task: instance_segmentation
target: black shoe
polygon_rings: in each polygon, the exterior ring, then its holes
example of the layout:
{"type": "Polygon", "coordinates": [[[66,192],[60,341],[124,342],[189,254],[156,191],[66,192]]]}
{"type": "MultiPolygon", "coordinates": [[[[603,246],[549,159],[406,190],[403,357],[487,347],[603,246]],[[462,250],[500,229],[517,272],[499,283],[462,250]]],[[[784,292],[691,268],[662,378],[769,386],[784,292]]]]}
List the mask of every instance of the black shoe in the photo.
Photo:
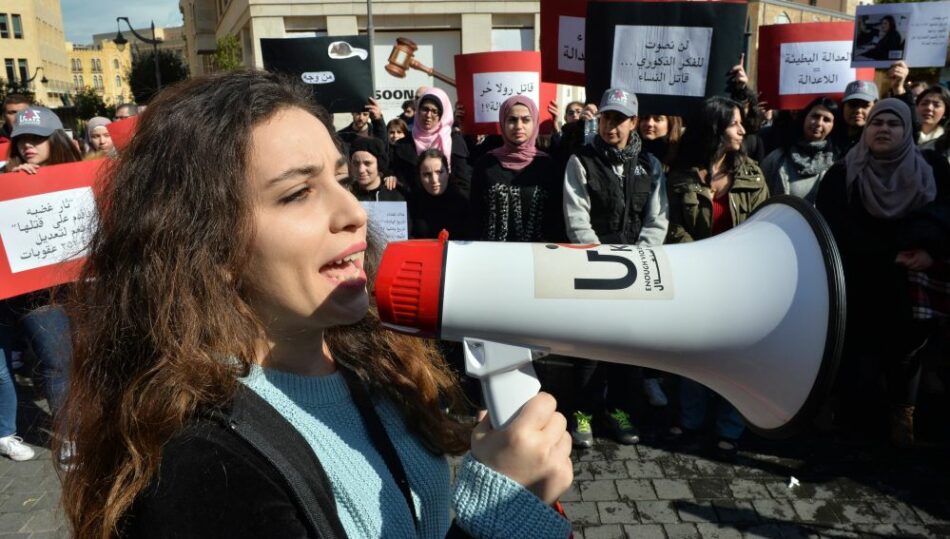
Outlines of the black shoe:
{"type": "Polygon", "coordinates": [[[580,411],[575,411],[570,417],[570,422],[569,429],[572,439],[574,447],[579,448],[591,448],[594,441],[591,424],[592,416],[580,411]]]}
{"type": "Polygon", "coordinates": [[[714,453],[716,459],[725,462],[735,462],[737,458],[738,446],[737,440],[732,440],[724,438],[720,438],[717,442],[713,449],[714,453]]]}
{"type": "Polygon", "coordinates": [[[619,409],[615,409],[606,414],[606,420],[612,436],[614,440],[621,444],[627,445],[631,445],[639,443],[640,439],[638,430],[633,425],[630,420],[630,415],[624,411],[619,409]]]}

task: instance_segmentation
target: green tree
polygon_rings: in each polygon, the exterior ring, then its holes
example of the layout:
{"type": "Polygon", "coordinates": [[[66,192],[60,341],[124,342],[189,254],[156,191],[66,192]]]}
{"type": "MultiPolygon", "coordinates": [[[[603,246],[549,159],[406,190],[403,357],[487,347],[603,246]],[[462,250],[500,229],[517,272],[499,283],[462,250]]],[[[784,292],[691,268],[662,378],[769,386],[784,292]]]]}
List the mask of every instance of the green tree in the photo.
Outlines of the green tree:
{"type": "Polygon", "coordinates": [[[240,41],[237,35],[227,35],[217,40],[217,46],[213,56],[213,68],[215,72],[230,71],[238,68],[243,65],[243,55],[240,41]]]}
{"type": "Polygon", "coordinates": [[[77,117],[83,119],[89,119],[96,116],[108,116],[109,112],[108,108],[102,97],[92,88],[87,86],[81,90],[72,94],[70,97],[72,103],[77,117]]]}
{"type": "Polygon", "coordinates": [[[30,85],[15,80],[9,81],[0,78],[0,103],[10,94],[19,94],[27,96],[37,104],[42,105],[42,103],[36,101],[36,94],[30,89],[30,85]]]}
{"type": "MultiPolygon", "coordinates": [[[[146,52],[133,54],[131,67],[126,76],[136,103],[147,104],[156,93],[157,87],[155,73],[154,53],[151,49],[146,52]]],[[[176,54],[170,51],[159,49],[157,53],[162,87],[166,87],[174,83],[188,78],[189,72],[186,66],[176,54]]]]}

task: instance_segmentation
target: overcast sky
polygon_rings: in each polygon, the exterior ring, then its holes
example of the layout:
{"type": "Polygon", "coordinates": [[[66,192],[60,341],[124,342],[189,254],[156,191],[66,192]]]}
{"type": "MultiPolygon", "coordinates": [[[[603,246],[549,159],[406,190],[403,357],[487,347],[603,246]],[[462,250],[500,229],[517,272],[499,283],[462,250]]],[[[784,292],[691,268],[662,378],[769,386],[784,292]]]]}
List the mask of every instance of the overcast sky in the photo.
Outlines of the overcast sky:
{"type": "MultiPolygon", "coordinates": [[[[179,26],[183,23],[177,0],[93,0],[61,0],[64,29],[67,41],[79,44],[91,44],[93,34],[109,32],[116,32],[116,17],[127,17],[135,28],[148,28],[153,20],[156,26],[167,27],[179,26]]],[[[122,28],[124,32],[128,29],[123,22],[122,28]]]]}

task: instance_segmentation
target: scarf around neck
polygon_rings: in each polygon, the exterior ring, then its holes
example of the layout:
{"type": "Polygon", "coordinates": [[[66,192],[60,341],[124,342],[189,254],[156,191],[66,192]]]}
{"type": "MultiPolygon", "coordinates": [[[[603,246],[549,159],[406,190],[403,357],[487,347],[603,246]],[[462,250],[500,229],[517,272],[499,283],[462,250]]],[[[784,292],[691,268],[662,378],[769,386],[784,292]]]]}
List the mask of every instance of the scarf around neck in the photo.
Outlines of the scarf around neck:
{"type": "Polygon", "coordinates": [[[846,187],[850,197],[856,192],[864,207],[871,215],[880,218],[898,218],[936,199],[936,184],[931,166],[924,159],[913,139],[910,108],[897,98],[887,98],[877,102],[868,116],[867,124],[860,140],[845,156],[846,172],[846,187]],[[877,115],[885,112],[896,115],[903,124],[903,138],[895,149],[883,155],[873,155],[867,143],[871,132],[870,125],[877,115]]]}
{"type": "Polygon", "coordinates": [[[509,98],[501,105],[499,116],[499,122],[504,142],[503,146],[488,152],[497,159],[503,168],[515,171],[520,171],[529,165],[538,155],[545,156],[546,154],[537,149],[536,144],[539,128],[539,116],[537,107],[531,98],[523,95],[517,95],[509,98]],[[533,131],[526,141],[519,144],[508,140],[505,134],[505,126],[507,119],[515,105],[521,105],[527,108],[532,119],[533,131]]]}
{"type": "Polygon", "coordinates": [[[796,173],[799,178],[814,176],[826,171],[831,167],[834,162],[836,157],[833,145],[826,138],[825,140],[812,142],[800,141],[791,147],[789,151],[789,155],[796,173]]]}
{"type": "Polygon", "coordinates": [[[612,165],[621,165],[632,159],[636,160],[640,153],[642,143],[640,138],[636,131],[631,130],[627,144],[622,150],[616,147],[608,144],[597,134],[593,139],[593,147],[601,155],[612,165]]]}

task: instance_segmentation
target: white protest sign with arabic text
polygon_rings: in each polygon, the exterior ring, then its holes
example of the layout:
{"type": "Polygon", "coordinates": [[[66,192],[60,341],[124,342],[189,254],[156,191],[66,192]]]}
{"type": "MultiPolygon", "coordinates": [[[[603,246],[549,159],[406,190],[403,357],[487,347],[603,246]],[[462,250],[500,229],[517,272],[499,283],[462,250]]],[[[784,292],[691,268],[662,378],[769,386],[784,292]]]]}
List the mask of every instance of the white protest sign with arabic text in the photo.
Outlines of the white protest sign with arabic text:
{"type": "Polygon", "coordinates": [[[400,241],[408,239],[408,214],[406,201],[362,201],[361,204],[367,213],[371,229],[378,233],[387,243],[393,241],[400,241]]]}
{"type": "Polygon", "coordinates": [[[841,93],[849,82],[857,79],[856,70],[851,67],[851,55],[852,43],[848,41],[825,41],[821,42],[800,42],[782,43],[780,48],[779,95],[841,93]]]}
{"type": "Polygon", "coordinates": [[[629,88],[635,93],[700,97],[705,95],[710,48],[713,34],[713,28],[697,27],[681,27],[639,26],[617,25],[615,33],[611,86],[629,88]]]}
{"type": "Polygon", "coordinates": [[[539,72],[500,72],[478,73],[473,74],[474,108],[476,122],[497,122],[500,108],[502,103],[514,95],[524,95],[530,97],[535,104],[539,104],[540,84],[539,72]]]}
{"type": "Polygon", "coordinates": [[[15,273],[56,264],[83,256],[85,247],[93,229],[96,210],[92,188],[85,187],[8,200],[0,202],[0,236],[11,271],[15,273]]]}

